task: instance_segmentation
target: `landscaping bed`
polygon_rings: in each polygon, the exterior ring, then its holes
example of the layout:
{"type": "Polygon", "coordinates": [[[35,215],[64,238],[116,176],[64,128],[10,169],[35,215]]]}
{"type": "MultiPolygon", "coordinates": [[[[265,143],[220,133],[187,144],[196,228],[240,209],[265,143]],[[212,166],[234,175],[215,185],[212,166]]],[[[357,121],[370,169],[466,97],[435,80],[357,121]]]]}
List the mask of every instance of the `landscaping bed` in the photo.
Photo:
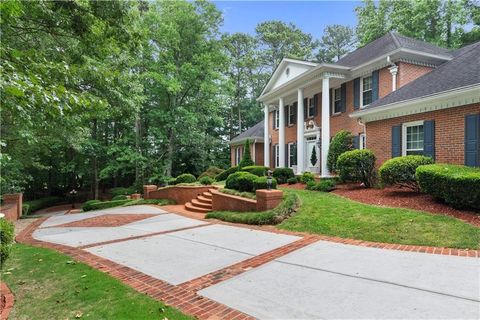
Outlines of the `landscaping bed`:
{"type": "Polygon", "coordinates": [[[472,211],[456,209],[446,204],[441,202],[430,195],[412,191],[412,190],[389,187],[383,189],[365,188],[357,184],[345,184],[341,185],[337,185],[333,193],[337,194],[350,199],[364,203],[382,206],[405,208],[426,211],[434,214],[447,215],[463,220],[476,226],[480,226],[480,213],[472,211]]]}

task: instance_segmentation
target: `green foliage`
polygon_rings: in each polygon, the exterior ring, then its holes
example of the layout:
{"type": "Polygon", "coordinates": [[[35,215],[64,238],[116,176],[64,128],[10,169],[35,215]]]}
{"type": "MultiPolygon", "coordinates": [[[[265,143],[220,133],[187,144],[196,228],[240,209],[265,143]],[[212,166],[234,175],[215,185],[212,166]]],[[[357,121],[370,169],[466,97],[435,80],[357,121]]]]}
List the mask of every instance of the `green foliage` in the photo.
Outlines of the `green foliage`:
{"type": "Polygon", "coordinates": [[[120,195],[130,195],[134,193],[136,193],[137,190],[136,190],[135,186],[132,186],[128,187],[121,187],[111,188],[108,193],[114,197],[120,195]]]}
{"type": "Polygon", "coordinates": [[[23,202],[22,215],[28,215],[38,210],[59,204],[65,201],[65,199],[60,197],[52,196],[48,196],[50,197],[46,197],[34,200],[28,201],[23,202]]]}
{"type": "Polygon", "coordinates": [[[313,173],[309,172],[304,172],[300,177],[300,182],[306,184],[310,182],[314,182],[315,181],[315,177],[313,173]]]}
{"type": "Polygon", "coordinates": [[[371,187],[373,185],[375,176],[374,167],[376,158],[372,151],[367,149],[355,150],[344,152],[338,157],[337,164],[337,170],[342,181],[361,182],[367,187],[371,187]]]}
{"type": "Polygon", "coordinates": [[[175,204],[175,201],[168,199],[140,199],[136,200],[131,200],[123,205],[123,206],[142,205],[152,204],[160,206],[167,205],[171,205],[175,204]]]}
{"type": "Polygon", "coordinates": [[[82,210],[85,211],[98,210],[110,208],[115,207],[122,206],[128,203],[133,200],[126,199],[126,200],[105,201],[101,202],[102,201],[96,202],[91,203],[93,202],[86,203],[82,206],[82,210]]]}
{"type": "Polygon", "coordinates": [[[201,183],[199,184],[206,185],[211,185],[215,182],[214,181],[211,177],[207,176],[205,176],[203,177],[198,180],[201,183]]]}
{"type": "Polygon", "coordinates": [[[258,177],[250,173],[246,172],[241,172],[241,171],[232,174],[228,176],[227,181],[226,179],[225,187],[229,189],[232,189],[243,192],[250,192],[254,191],[254,183],[255,181],[258,177]]]}
{"type": "Polygon", "coordinates": [[[279,184],[283,184],[287,183],[288,179],[295,177],[293,170],[290,168],[275,168],[273,172],[273,176],[277,181],[279,184]]]}
{"type": "Polygon", "coordinates": [[[239,170],[238,166],[234,166],[227,169],[225,170],[216,176],[215,179],[217,181],[223,181],[227,179],[229,175],[238,171],[239,170]]]}
{"type": "Polygon", "coordinates": [[[82,210],[85,211],[89,211],[94,210],[94,205],[102,202],[99,200],[87,200],[82,206],[82,210]]]}
{"type": "Polygon", "coordinates": [[[176,183],[176,178],[171,177],[167,179],[167,184],[170,185],[175,185],[176,183]]]}
{"type": "Polygon", "coordinates": [[[339,156],[343,153],[347,151],[353,150],[353,135],[349,132],[344,130],[340,130],[332,139],[330,143],[328,156],[327,157],[327,166],[330,172],[335,173],[337,170],[336,164],[339,156]]]}
{"type": "Polygon", "coordinates": [[[2,269],[5,262],[10,255],[11,249],[15,234],[14,231],[14,225],[3,217],[0,221],[0,270],[2,269]]]}
{"type": "Polygon", "coordinates": [[[317,55],[317,60],[321,62],[330,63],[339,60],[343,56],[351,51],[354,43],[354,32],[352,27],[335,24],[333,25],[329,25],[324,29],[322,38],[320,44],[320,49],[317,55]]]}
{"type": "Polygon", "coordinates": [[[223,188],[218,190],[221,192],[227,194],[238,196],[246,198],[255,200],[256,198],[256,194],[252,192],[240,192],[233,189],[223,188]]]}
{"type": "Polygon", "coordinates": [[[197,180],[194,175],[186,173],[187,174],[182,174],[175,178],[175,184],[186,183],[193,183],[197,181],[197,180]]]}
{"type": "Polygon", "coordinates": [[[221,211],[208,213],[205,218],[212,218],[234,223],[238,223],[254,225],[274,225],[279,223],[293,215],[296,211],[300,204],[299,198],[296,194],[292,193],[286,195],[280,204],[275,208],[271,210],[262,212],[239,212],[221,211]]]}
{"type": "Polygon", "coordinates": [[[127,196],[125,195],[118,195],[114,196],[111,200],[113,201],[120,200],[127,200],[127,196]]]}
{"type": "Polygon", "coordinates": [[[315,191],[328,192],[332,191],[335,187],[335,182],[331,179],[323,179],[316,183],[312,181],[307,183],[307,190],[315,191]]]}
{"type": "Polygon", "coordinates": [[[211,178],[214,179],[219,174],[224,171],[223,169],[213,166],[210,167],[198,177],[199,180],[204,177],[206,176],[211,178]]]}
{"type": "Polygon", "coordinates": [[[382,183],[386,185],[391,185],[408,188],[416,191],[420,191],[415,176],[416,169],[422,165],[433,164],[434,162],[432,158],[418,155],[407,155],[409,156],[397,157],[387,160],[379,169],[379,176],[382,183]]]}
{"type": "Polygon", "coordinates": [[[243,171],[248,172],[260,177],[263,176],[265,176],[267,171],[269,170],[269,168],[264,166],[257,166],[253,165],[253,166],[242,167],[241,171],[243,171]]]}
{"type": "Polygon", "coordinates": [[[289,178],[287,181],[288,184],[293,185],[291,184],[296,184],[298,181],[297,177],[291,177],[293,178],[289,178]]]}
{"type": "MultiPolygon", "coordinates": [[[[254,190],[264,189],[268,189],[267,181],[267,177],[265,176],[261,176],[263,177],[257,177],[254,182],[254,190]]],[[[272,189],[276,189],[277,187],[277,180],[274,178],[272,178],[271,190],[272,189]]]]}
{"type": "Polygon", "coordinates": [[[420,187],[421,191],[443,200],[450,205],[460,208],[468,208],[480,210],[480,169],[471,167],[442,164],[432,164],[418,167],[416,171],[416,178],[420,187]]]}
{"type": "Polygon", "coordinates": [[[251,159],[250,146],[250,141],[247,139],[245,142],[243,150],[243,155],[241,160],[239,164],[239,168],[241,169],[244,167],[253,166],[254,164],[253,160],[251,159]]]}

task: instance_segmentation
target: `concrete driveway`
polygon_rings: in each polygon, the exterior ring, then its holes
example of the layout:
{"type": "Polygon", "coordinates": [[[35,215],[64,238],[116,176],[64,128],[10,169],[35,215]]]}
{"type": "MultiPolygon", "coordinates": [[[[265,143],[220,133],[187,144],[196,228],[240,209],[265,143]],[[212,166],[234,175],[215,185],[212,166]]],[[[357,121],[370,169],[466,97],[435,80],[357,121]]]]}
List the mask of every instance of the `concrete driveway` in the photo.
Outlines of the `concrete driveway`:
{"type": "Polygon", "coordinates": [[[185,283],[219,270],[229,271],[230,266],[261,255],[266,257],[265,262],[219,283],[202,288],[196,293],[254,317],[264,319],[383,319],[388,318],[407,319],[480,319],[480,269],[479,259],[474,258],[428,254],[354,246],[324,241],[318,241],[283,255],[282,249],[300,241],[300,237],[208,222],[189,218],[151,206],[136,206],[111,209],[72,215],[49,217],[33,234],[34,239],[80,248],[100,257],[105,258],[181,288],[185,283]],[[117,225],[103,226],[109,219],[115,219],[117,225]],[[275,258],[267,259],[271,252],[276,252],[275,258]]]}

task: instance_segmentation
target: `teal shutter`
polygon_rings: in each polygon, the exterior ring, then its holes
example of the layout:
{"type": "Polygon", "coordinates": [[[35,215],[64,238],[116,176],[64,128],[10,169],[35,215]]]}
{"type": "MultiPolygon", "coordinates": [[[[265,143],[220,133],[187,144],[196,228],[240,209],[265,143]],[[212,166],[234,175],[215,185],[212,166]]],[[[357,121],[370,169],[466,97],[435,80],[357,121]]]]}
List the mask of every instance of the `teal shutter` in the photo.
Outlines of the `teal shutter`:
{"type": "Polygon", "coordinates": [[[357,135],[353,137],[353,145],[354,149],[360,149],[360,137],[357,135]]]}
{"type": "Polygon", "coordinates": [[[429,120],[431,121],[424,121],[424,126],[423,124],[424,132],[424,155],[427,156],[432,157],[430,158],[435,159],[435,124],[434,120],[429,120]]]}
{"type": "Polygon", "coordinates": [[[293,112],[294,116],[293,117],[294,119],[293,124],[296,124],[297,122],[297,103],[295,103],[297,102],[293,103],[292,108],[293,108],[293,112]]]}
{"type": "Polygon", "coordinates": [[[287,105],[288,106],[284,106],[285,122],[285,127],[288,127],[289,121],[289,106],[287,105]]]}
{"type": "Polygon", "coordinates": [[[318,94],[315,94],[313,98],[314,102],[313,100],[314,106],[314,116],[317,116],[318,114],[318,94]]]}
{"type": "Polygon", "coordinates": [[[288,144],[289,143],[285,144],[285,153],[284,157],[285,161],[285,167],[288,167],[288,160],[289,162],[288,156],[289,152],[288,154],[288,148],[289,148],[288,144]]]}
{"type": "Polygon", "coordinates": [[[377,100],[379,96],[379,70],[377,70],[372,73],[372,102],[377,100]]]}
{"type": "Polygon", "coordinates": [[[274,168],[276,167],[276,149],[274,144],[272,147],[273,162],[272,160],[271,165],[271,167],[274,168]]]}
{"type": "Polygon", "coordinates": [[[334,96],[334,89],[330,89],[329,92],[329,103],[330,101],[329,110],[329,114],[332,115],[333,113],[333,108],[332,106],[334,105],[334,101],[332,101],[332,100],[334,96]]]}
{"type": "Polygon", "coordinates": [[[343,83],[341,86],[341,112],[346,112],[346,96],[347,98],[346,91],[346,83],[343,83]]]}
{"type": "Polygon", "coordinates": [[[391,143],[392,147],[392,158],[401,156],[402,154],[401,132],[402,127],[401,125],[397,125],[392,127],[391,143]]]}
{"type": "Polygon", "coordinates": [[[354,78],[354,110],[358,110],[360,106],[360,78],[356,78],[355,80],[354,78]]]}
{"type": "Polygon", "coordinates": [[[467,115],[465,118],[465,154],[465,166],[480,167],[480,114],[474,114],[472,115],[467,115]]]}

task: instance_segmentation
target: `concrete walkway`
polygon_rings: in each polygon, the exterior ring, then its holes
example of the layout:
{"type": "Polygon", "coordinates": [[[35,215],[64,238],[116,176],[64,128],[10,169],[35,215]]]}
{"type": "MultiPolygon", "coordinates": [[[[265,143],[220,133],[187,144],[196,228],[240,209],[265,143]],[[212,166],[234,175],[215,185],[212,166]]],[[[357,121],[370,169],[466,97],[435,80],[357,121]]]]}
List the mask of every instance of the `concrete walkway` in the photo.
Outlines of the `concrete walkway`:
{"type": "Polygon", "coordinates": [[[215,224],[174,214],[153,206],[136,206],[102,210],[79,214],[49,217],[32,235],[37,240],[79,248],[98,256],[141,272],[156,279],[165,281],[180,288],[189,288],[192,282],[195,293],[257,318],[266,319],[360,319],[408,319],[480,319],[480,266],[478,258],[439,255],[372,248],[321,241],[306,241],[303,246],[301,237],[221,224],[215,224]],[[112,227],[72,227],[72,223],[88,219],[134,215],[145,214],[145,219],[128,222],[112,227]],[[231,273],[245,261],[254,261],[253,266],[231,273]],[[62,227],[66,223],[71,227],[62,227]]]}

